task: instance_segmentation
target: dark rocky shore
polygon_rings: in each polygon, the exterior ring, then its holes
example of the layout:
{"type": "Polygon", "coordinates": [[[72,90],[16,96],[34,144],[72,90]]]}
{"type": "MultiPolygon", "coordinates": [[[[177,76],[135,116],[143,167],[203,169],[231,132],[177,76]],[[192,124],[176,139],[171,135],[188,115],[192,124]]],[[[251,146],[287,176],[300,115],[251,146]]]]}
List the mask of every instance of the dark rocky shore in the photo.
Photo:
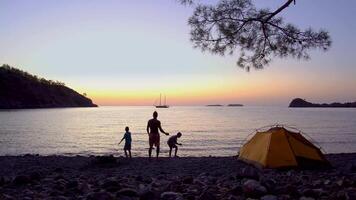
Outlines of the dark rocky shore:
{"type": "Polygon", "coordinates": [[[231,200],[240,199],[261,199],[266,200],[289,199],[301,199],[305,200],[320,199],[356,199],[356,154],[332,154],[327,156],[328,160],[333,164],[334,168],[326,170],[258,170],[240,161],[235,157],[169,158],[154,159],[150,161],[146,158],[136,158],[130,159],[107,157],[87,157],[77,156],[73,157],[57,156],[0,156],[0,199],[58,199],[62,200],[69,199],[160,199],[170,200],[191,199],[204,200],[227,199],[231,200]]]}
{"type": "Polygon", "coordinates": [[[62,82],[49,80],[32,75],[24,71],[11,67],[8,65],[2,65],[0,68],[0,109],[19,109],[42,108],[52,108],[75,107],[97,107],[97,105],[92,102],[92,100],[68,87],[62,82]]]}
{"type": "Polygon", "coordinates": [[[290,102],[289,107],[309,107],[326,108],[355,108],[356,106],[356,102],[352,102],[342,103],[336,102],[328,104],[326,103],[318,104],[320,103],[312,103],[300,98],[295,98],[290,102]]]}

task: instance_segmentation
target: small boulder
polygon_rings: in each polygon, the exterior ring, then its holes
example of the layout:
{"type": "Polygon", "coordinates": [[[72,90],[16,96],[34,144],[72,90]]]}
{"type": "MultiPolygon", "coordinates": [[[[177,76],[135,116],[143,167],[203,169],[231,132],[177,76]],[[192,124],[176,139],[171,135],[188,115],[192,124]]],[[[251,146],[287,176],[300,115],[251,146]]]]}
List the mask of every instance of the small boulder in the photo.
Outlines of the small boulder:
{"type": "Polygon", "coordinates": [[[273,195],[266,195],[262,197],[261,196],[260,200],[278,200],[277,196],[273,195]]]}
{"type": "Polygon", "coordinates": [[[78,185],[78,181],[74,180],[71,180],[73,181],[69,181],[66,185],[66,188],[69,189],[73,189],[77,188],[79,184],[78,185]]]}
{"type": "Polygon", "coordinates": [[[163,200],[183,200],[183,197],[181,193],[171,192],[173,191],[169,191],[167,192],[163,192],[160,197],[163,200]]]}
{"type": "Polygon", "coordinates": [[[243,188],[243,192],[249,197],[258,198],[266,194],[267,190],[264,186],[262,186],[259,182],[255,180],[250,179],[246,181],[245,181],[242,188],[243,188]]]}
{"type": "Polygon", "coordinates": [[[155,193],[150,190],[144,190],[146,191],[140,192],[139,199],[142,200],[151,200],[155,199],[155,193]]]}
{"type": "Polygon", "coordinates": [[[256,169],[252,167],[247,167],[243,168],[239,170],[238,171],[236,177],[238,179],[246,178],[250,179],[259,180],[260,175],[257,170],[258,169],[256,169]]]}
{"type": "Polygon", "coordinates": [[[21,185],[25,185],[31,182],[31,179],[27,176],[23,175],[19,175],[15,177],[13,181],[13,184],[18,186],[21,185]]]}
{"type": "Polygon", "coordinates": [[[55,168],[54,171],[56,173],[63,173],[65,171],[61,168],[55,168]]]}
{"type": "Polygon", "coordinates": [[[0,176],[0,186],[4,185],[5,184],[5,180],[4,177],[0,176]]]}
{"type": "Polygon", "coordinates": [[[33,180],[37,181],[41,179],[42,177],[41,173],[40,173],[36,171],[32,172],[31,172],[29,177],[30,177],[31,180],[33,180]]]}
{"type": "Polygon", "coordinates": [[[93,159],[93,164],[102,165],[109,165],[116,164],[117,162],[116,158],[112,155],[108,155],[110,156],[96,156],[94,160],[93,159]]]}
{"type": "Polygon", "coordinates": [[[114,178],[109,178],[107,179],[102,182],[100,186],[101,188],[106,190],[107,191],[112,192],[116,192],[120,190],[122,188],[118,181],[114,178]]]}
{"type": "Polygon", "coordinates": [[[208,188],[204,190],[198,198],[198,200],[217,200],[216,195],[215,197],[215,192],[211,190],[208,188]]]}
{"type": "Polygon", "coordinates": [[[315,200],[315,199],[311,197],[307,197],[303,196],[298,199],[300,200],[315,200]]]}
{"type": "Polygon", "coordinates": [[[233,195],[237,195],[235,196],[241,195],[243,191],[242,186],[238,185],[234,186],[230,191],[230,193],[233,195]]]}
{"type": "Polygon", "coordinates": [[[99,200],[97,199],[104,200],[113,200],[114,198],[110,193],[106,192],[93,192],[95,193],[91,193],[87,196],[87,200],[99,200]]]}
{"type": "Polygon", "coordinates": [[[185,184],[192,184],[194,179],[193,178],[192,176],[187,176],[183,177],[183,178],[182,182],[185,184]]]}
{"type": "Polygon", "coordinates": [[[124,188],[119,190],[118,195],[125,196],[133,197],[137,197],[138,196],[138,192],[134,189],[130,188],[124,188]]]}
{"type": "Polygon", "coordinates": [[[11,196],[6,194],[1,194],[0,192],[0,199],[3,200],[15,200],[15,198],[11,196]]]}

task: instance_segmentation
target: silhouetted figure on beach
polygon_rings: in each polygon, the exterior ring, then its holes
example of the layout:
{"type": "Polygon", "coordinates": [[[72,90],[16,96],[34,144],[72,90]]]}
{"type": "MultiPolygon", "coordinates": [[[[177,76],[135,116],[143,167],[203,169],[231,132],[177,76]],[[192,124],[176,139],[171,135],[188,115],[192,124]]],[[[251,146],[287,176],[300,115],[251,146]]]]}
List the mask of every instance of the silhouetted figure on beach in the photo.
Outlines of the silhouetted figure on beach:
{"type": "Polygon", "coordinates": [[[131,157],[131,141],[132,143],[131,133],[129,131],[129,127],[126,127],[125,129],[125,133],[123,137],[119,143],[120,144],[124,139],[125,141],[124,150],[126,158],[128,157],[127,150],[129,154],[130,159],[131,157]]]}
{"type": "Polygon", "coordinates": [[[156,147],[156,156],[158,159],[160,148],[160,136],[159,131],[165,134],[165,135],[169,135],[169,133],[167,133],[163,130],[161,126],[161,122],[157,119],[158,115],[159,114],[155,111],[153,114],[153,119],[150,119],[148,122],[147,127],[147,131],[149,138],[149,158],[151,158],[152,150],[154,144],[156,147]]]}
{"type": "Polygon", "coordinates": [[[169,152],[169,157],[171,157],[172,149],[175,148],[175,157],[177,157],[178,146],[176,145],[182,145],[182,144],[177,142],[178,138],[180,138],[182,135],[179,131],[176,135],[172,136],[168,139],[167,143],[170,149],[169,152]]]}

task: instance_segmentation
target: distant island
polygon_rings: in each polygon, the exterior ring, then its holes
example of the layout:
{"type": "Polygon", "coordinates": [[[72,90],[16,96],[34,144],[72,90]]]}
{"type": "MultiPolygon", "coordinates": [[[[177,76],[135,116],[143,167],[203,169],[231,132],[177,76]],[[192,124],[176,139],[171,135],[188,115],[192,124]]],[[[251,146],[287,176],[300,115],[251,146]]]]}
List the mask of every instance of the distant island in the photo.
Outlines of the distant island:
{"type": "Polygon", "coordinates": [[[289,105],[289,107],[325,107],[342,108],[347,108],[356,107],[356,102],[339,103],[337,102],[329,104],[324,103],[322,104],[312,103],[300,98],[294,98],[289,105]]]}
{"type": "MultiPolygon", "coordinates": [[[[205,106],[212,107],[221,107],[225,105],[217,104],[210,104],[205,106]]],[[[244,105],[240,104],[229,104],[226,106],[231,107],[240,107],[244,105]]]]}
{"type": "Polygon", "coordinates": [[[28,73],[8,65],[2,65],[0,68],[0,109],[13,109],[36,108],[48,108],[71,107],[97,107],[97,105],[93,104],[92,100],[80,94],[72,89],[66,87],[64,83],[56,81],[47,80],[28,73]]]}
{"type": "Polygon", "coordinates": [[[242,107],[244,105],[242,104],[229,104],[226,106],[233,107],[242,107]]]}

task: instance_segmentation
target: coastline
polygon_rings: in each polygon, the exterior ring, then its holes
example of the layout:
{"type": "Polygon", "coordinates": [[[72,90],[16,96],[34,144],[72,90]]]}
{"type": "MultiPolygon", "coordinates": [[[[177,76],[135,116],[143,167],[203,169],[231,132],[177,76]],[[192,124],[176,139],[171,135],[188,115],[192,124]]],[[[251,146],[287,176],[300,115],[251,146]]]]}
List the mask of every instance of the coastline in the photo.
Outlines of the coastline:
{"type": "Polygon", "coordinates": [[[34,155],[14,156],[0,156],[0,199],[118,199],[233,199],[244,199],[248,198],[263,199],[352,199],[356,193],[356,153],[345,153],[341,154],[327,154],[326,156],[334,168],[325,170],[300,170],[296,169],[286,170],[259,170],[246,164],[235,157],[198,157],[162,158],[158,160],[141,157],[126,159],[122,157],[116,158],[108,156],[38,156],[34,155]]]}

